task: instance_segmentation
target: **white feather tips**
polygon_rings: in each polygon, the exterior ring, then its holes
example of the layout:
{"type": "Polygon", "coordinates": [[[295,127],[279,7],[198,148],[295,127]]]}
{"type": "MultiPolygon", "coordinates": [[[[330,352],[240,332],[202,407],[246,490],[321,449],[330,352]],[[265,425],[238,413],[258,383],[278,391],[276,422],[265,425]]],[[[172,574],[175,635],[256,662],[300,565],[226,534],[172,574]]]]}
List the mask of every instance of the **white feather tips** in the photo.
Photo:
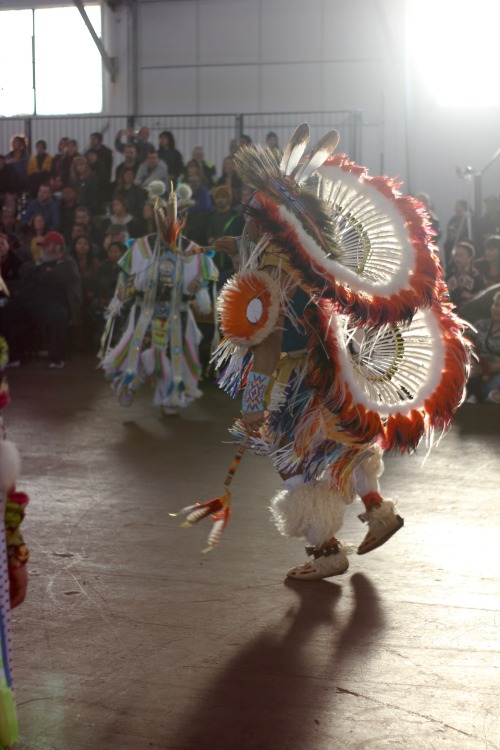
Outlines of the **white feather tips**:
{"type": "Polygon", "coordinates": [[[310,129],[308,123],[301,123],[296,129],[289,142],[285,148],[280,165],[281,171],[287,176],[291,174],[298,165],[310,139],[310,129]]]}
{"type": "Polygon", "coordinates": [[[297,183],[306,182],[317,169],[319,169],[335,149],[338,144],[340,138],[339,133],[335,130],[331,130],[322,137],[313,150],[308,161],[298,171],[295,178],[297,183]]]}

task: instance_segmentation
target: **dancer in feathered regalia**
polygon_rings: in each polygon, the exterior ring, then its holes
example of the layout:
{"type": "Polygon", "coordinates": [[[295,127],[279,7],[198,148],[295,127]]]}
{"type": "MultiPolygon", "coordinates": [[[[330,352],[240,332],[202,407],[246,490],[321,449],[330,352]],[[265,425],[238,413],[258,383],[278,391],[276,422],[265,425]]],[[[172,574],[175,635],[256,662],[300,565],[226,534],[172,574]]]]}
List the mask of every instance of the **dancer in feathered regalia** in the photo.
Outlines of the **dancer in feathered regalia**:
{"type": "Polygon", "coordinates": [[[346,504],[360,496],[365,510],[359,517],[369,528],[357,551],[362,555],[382,545],[404,525],[392,502],[382,497],[378,481],[383,469],[383,451],[413,452],[423,438],[447,430],[463,397],[469,362],[469,349],[460,320],[452,312],[434,251],[432,231],[424,208],[416,199],[402,195],[397,184],[385,177],[372,177],[342,154],[332,157],[339,135],[331,130],[304,159],[309,137],[309,125],[299,126],[283,154],[259,146],[241,147],[234,159],[238,174],[254,191],[245,207],[248,248],[241,272],[224,286],[219,302],[223,339],[216,354],[221,386],[233,396],[243,391],[242,418],[232,427],[235,438],[249,437],[249,445],[259,452],[270,455],[285,484],[271,502],[277,528],[285,535],[305,538],[311,560],[288,571],[288,576],[306,581],[344,573],[349,565],[345,547],[337,540],[346,504]]]}
{"type": "MultiPolygon", "coordinates": [[[[0,336],[0,428],[4,438],[0,440],[0,606],[0,747],[8,750],[19,739],[13,689],[13,673],[11,627],[11,609],[23,602],[27,591],[28,579],[26,566],[29,556],[28,549],[24,543],[20,528],[29,499],[26,494],[17,490],[16,485],[19,476],[20,458],[15,444],[6,439],[2,411],[10,402],[5,370],[8,362],[8,347],[4,338],[0,336]]],[[[4,287],[0,276],[0,286],[4,287]]]]}
{"type": "Polygon", "coordinates": [[[130,405],[138,388],[148,379],[155,382],[154,404],[160,406],[164,414],[173,414],[202,395],[198,387],[201,370],[198,352],[201,335],[189,305],[190,300],[196,298],[199,307],[205,314],[210,311],[213,303],[208,288],[218,279],[218,272],[209,254],[190,242],[186,250],[182,249],[181,222],[178,217],[190,204],[190,189],[186,186],[180,186],[177,193],[171,192],[167,204],[160,197],[165,190],[164,183],[153,182],[149,187],[150,199],[154,204],[157,234],[136,239],[120,261],[122,271],[119,278],[115,295],[108,308],[107,321],[100,353],[103,368],[110,379],[122,406],[130,405]],[[128,304],[129,310],[124,330],[117,343],[114,342],[114,327],[128,304]]]}

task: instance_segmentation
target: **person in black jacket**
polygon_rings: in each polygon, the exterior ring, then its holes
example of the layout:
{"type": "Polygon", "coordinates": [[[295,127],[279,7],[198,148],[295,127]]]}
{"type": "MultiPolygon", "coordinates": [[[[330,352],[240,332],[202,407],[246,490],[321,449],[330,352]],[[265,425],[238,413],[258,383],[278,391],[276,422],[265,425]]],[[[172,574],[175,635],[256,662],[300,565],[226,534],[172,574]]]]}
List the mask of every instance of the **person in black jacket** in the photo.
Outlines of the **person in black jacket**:
{"type": "Polygon", "coordinates": [[[12,164],[8,163],[4,155],[0,153],[0,204],[15,208],[17,201],[17,196],[20,191],[20,182],[16,171],[12,164]]]}
{"type": "Polygon", "coordinates": [[[50,368],[60,368],[64,366],[64,361],[68,354],[69,344],[68,337],[70,326],[77,326],[80,320],[82,299],[81,281],[76,261],[64,252],[64,237],[56,231],[47,234],[40,245],[42,254],[40,263],[28,262],[21,267],[19,287],[16,295],[5,308],[4,330],[10,349],[18,355],[21,345],[39,326],[48,350],[50,368]]]}
{"type": "Polygon", "coordinates": [[[112,150],[103,144],[103,139],[102,134],[98,132],[93,132],[90,137],[90,150],[97,152],[99,167],[99,171],[103,179],[109,184],[111,183],[112,171],[113,155],[112,150]]]}
{"type": "Polygon", "coordinates": [[[162,131],[159,136],[159,147],[158,152],[160,160],[167,164],[169,177],[173,182],[175,187],[180,176],[183,174],[184,170],[183,158],[180,152],[176,149],[174,135],[169,131],[162,131]]]}
{"type": "MultiPolygon", "coordinates": [[[[11,285],[16,283],[19,279],[19,270],[23,263],[22,259],[12,250],[8,235],[0,232],[0,269],[1,277],[6,284],[9,290],[11,285]]],[[[5,291],[0,288],[0,299],[5,296],[5,291]]]]}

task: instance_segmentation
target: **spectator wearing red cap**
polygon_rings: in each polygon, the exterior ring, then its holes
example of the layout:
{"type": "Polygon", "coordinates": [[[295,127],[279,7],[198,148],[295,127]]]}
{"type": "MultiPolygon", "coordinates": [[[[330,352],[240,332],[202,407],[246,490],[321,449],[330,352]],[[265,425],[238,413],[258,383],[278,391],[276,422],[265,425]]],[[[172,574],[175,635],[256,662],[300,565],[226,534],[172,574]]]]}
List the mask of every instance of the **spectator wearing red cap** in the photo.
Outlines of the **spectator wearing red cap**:
{"type": "Polygon", "coordinates": [[[58,232],[50,230],[40,244],[41,263],[30,262],[21,266],[21,280],[17,297],[7,309],[11,311],[7,318],[10,325],[7,337],[9,345],[18,351],[21,343],[40,329],[49,355],[49,366],[55,368],[63,367],[69,348],[68,334],[71,327],[79,324],[82,298],[81,281],[75,260],[64,252],[64,237],[58,232]]]}

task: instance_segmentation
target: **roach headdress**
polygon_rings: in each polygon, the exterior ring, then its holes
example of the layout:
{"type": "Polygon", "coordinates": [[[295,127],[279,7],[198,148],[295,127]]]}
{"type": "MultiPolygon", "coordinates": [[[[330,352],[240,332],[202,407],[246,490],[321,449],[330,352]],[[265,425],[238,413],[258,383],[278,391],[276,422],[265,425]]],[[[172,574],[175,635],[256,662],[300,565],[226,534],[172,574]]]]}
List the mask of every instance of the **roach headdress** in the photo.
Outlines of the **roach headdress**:
{"type": "Polygon", "coordinates": [[[256,191],[247,209],[271,232],[276,228],[273,208],[280,207],[284,209],[282,221],[286,225],[297,221],[320,252],[330,257],[339,257],[340,251],[336,248],[335,237],[335,228],[328,204],[320,197],[311,182],[311,177],[333,152],[339,141],[339,133],[335,130],[329,131],[316,146],[306,161],[303,156],[310,139],[309,126],[306,122],[296,129],[281,158],[279,150],[264,148],[259,145],[242,147],[234,156],[235,169],[244,182],[256,191]]]}

